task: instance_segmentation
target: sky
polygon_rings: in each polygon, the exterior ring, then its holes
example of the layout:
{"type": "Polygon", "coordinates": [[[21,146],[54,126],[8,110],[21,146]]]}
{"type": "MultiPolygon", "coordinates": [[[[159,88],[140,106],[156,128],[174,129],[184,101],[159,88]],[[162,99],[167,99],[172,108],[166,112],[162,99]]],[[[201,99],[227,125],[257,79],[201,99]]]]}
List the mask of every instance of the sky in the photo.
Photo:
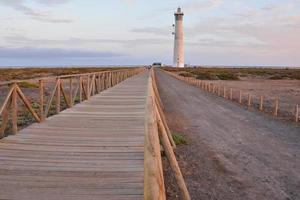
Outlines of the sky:
{"type": "Polygon", "coordinates": [[[90,65],[129,65],[150,64],[156,61],[171,65],[173,58],[173,33],[174,13],[178,6],[182,7],[184,13],[185,51],[185,60],[187,64],[194,65],[250,66],[300,66],[300,0],[206,0],[114,0],[104,1],[94,0],[0,0],[0,66],[53,66],[90,65]]]}

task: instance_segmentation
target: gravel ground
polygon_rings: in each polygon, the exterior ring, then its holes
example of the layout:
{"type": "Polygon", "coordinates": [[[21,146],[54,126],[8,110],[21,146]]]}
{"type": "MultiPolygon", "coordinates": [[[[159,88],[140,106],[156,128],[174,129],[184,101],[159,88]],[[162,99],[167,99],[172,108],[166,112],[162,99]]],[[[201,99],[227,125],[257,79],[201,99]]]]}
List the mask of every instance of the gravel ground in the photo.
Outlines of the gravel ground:
{"type": "MultiPolygon", "coordinates": [[[[157,75],[160,94],[164,104],[168,123],[172,131],[183,134],[189,140],[187,145],[179,146],[176,150],[178,160],[190,192],[193,199],[220,199],[224,200],[243,199],[267,200],[300,199],[300,126],[293,123],[276,120],[254,111],[249,111],[223,99],[204,92],[197,88],[180,81],[158,70],[157,75]]],[[[164,160],[164,170],[166,178],[166,186],[168,199],[181,199],[174,178],[166,160],[164,160]]]]}

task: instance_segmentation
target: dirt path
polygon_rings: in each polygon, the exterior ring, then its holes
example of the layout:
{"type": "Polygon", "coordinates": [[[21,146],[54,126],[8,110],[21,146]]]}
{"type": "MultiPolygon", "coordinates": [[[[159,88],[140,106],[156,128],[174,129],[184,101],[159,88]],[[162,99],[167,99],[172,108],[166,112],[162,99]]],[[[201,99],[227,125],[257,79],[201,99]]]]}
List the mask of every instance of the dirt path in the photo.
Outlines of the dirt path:
{"type": "MultiPolygon", "coordinates": [[[[164,104],[168,122],[172,131],[185,135],[189,144],[177,148],[176,153],[193,199],[215,199],[230,200],[234,199],[273,200],[300,199],[300,127],[294,124],[274,120],[256,112],[250,112],[232,103],[204,92],[197,88],[180,81],[158,70],[157,74],[160,93],[164,104]]],[[[176,186],[170,170],[166,166],[165,170],[168,199],[179,199],[176,186]]]]}

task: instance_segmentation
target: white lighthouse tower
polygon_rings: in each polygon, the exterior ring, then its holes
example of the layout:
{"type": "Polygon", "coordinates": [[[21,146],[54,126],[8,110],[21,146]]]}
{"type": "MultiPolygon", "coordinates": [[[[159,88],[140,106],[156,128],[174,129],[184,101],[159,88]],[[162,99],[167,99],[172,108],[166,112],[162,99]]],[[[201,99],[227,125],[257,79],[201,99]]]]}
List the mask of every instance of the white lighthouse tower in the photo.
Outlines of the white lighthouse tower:
{"type": "Polygon", "coordinates": [[[175,21],[174,44],[174,58],[173,63],[174,67],[178,67],[183,68],[184,66],[184,42],[183,23],[183,18],[184,14],[181,9],[180,6],[175,13],[175,21]]]}

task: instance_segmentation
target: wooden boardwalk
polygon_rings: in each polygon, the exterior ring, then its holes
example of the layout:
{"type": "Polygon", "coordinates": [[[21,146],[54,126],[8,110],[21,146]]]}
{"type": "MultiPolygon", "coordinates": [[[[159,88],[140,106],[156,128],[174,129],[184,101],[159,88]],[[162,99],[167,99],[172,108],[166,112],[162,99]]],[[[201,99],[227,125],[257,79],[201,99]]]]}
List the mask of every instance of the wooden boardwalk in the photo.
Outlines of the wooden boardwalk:
{"type": "Polygon", "coordinates": [[[0,199],[49,200],[73,199],[84,200],[96,199],[119,200],[126,200],[143,199],[144,189],[144,157],[145,109],[149,82],[148,81],[149,72],[145,72],[126,80],[112,88],[92,97],[88,100],[47,119],[42,124],[34,124],[22,130],[17,134],[0,140],[0,199]]]}

